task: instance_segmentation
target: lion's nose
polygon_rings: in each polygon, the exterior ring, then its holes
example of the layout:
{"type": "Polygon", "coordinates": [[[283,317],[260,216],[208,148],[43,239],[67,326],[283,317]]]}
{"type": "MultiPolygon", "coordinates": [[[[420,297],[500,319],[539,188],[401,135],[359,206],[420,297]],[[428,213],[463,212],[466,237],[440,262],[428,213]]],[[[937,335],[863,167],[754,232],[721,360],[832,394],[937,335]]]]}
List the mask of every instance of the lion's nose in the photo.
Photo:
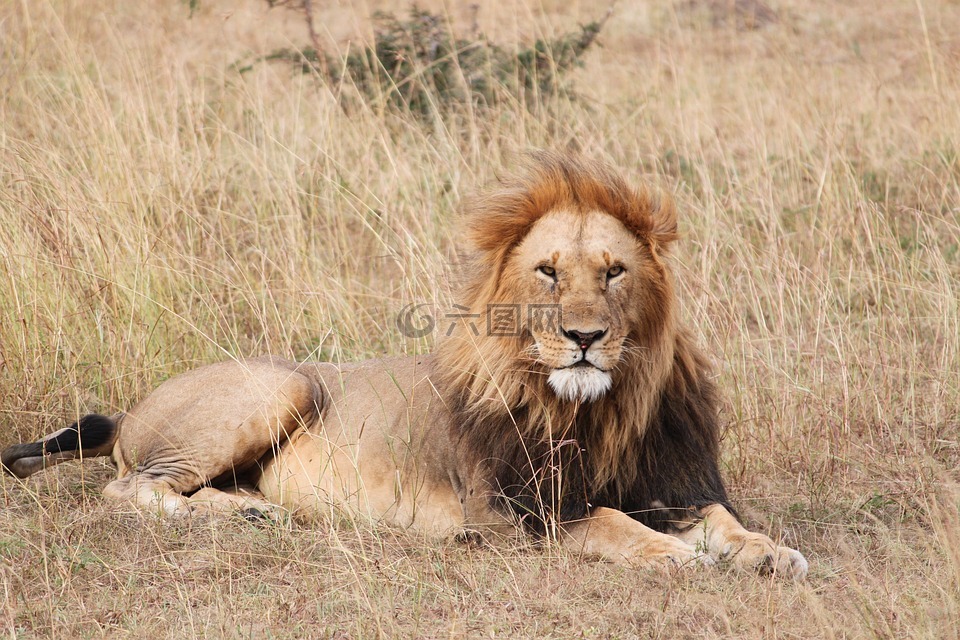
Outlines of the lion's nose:
{"type": "Polygon", "coordinates": [[[576,330],[565,330],[563,332],[565,336],[578,344],[581,349],[585,351],[596,341],[605,335],[606,331],[604,330],[599,330],[591,332],[584,332],[576,330]]]}

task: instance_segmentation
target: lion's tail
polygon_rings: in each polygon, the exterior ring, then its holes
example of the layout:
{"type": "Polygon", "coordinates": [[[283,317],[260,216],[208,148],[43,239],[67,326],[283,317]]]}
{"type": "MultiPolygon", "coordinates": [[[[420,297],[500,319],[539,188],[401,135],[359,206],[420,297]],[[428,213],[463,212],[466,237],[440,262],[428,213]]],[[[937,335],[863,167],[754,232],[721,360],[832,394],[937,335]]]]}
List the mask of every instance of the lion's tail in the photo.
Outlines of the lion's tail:
{"type": "Polygon", "coordinates": [[[120,423],[124,415],[120,413],[110,417],[96,414],[87,415],[68,427],[48,435],[36,442],[13,445],[0,452],[0,462],[4,471],[20,478],[25,478],[45,468],[69,460],[110,455],[119,434],[120,423]]]}

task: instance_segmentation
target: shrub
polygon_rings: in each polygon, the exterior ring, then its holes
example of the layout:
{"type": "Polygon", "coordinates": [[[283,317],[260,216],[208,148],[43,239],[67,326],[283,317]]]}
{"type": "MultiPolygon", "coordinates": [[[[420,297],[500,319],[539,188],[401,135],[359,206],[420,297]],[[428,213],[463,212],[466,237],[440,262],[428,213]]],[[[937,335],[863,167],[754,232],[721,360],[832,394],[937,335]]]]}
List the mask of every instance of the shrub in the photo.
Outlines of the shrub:
{"type": "Polygon", "coordinates": [[[242,72],[250,71],[258,62],[283,61],[293,64],[302,72],[312,74],[332,83],[347,82],[355,86],[364,99],[422,116],[438,112],[442,115],[457,107],[470,106],[481,108],[491,107],[506,99],[517,100],[528,106],[541,105],[545,99],[574,93],[562,77],[570,70],[582,64],[582,54],[593,45],[609,14],[574,31],[549,39],[537,39],[532,45],[511,49],[494,43],[480,35],[472,39],[457,37],[442,16],[413,7],[408,18],[401,20],[391,13],[379,12],[374,16],[374,42],[342,57],[331,54],[314,46],[298,50],[281,48],[238,69],[242,72]]]}

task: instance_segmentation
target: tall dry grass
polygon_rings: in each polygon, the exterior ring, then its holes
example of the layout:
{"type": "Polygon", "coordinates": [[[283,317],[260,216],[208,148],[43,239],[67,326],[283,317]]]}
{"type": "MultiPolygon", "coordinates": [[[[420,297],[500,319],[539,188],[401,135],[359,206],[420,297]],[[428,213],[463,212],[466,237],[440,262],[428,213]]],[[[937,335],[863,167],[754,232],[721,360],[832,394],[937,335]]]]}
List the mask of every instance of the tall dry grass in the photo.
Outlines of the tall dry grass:
{"type": "MultiPolygon", "coordinates": [[[[486,114],[466,109],[443,122],[420,122],[362,104],[342,110],[337,88],[268,64],[240,77],[229,65],[275,47],[307,42],[300,16],[248,0],[203,3],[191,19],[187,3],[9,2],[0,8],[0,399],[3,443],[34,438],[85,412],[125,408],[167,376],[207,361],[266,352],[296,358],[351,359],[429,349],[434,338],[404,339],[393,315],[411,301],[449,305],[458,241],[454,215],[463,196],[512,166],[518,152],[530,147],[576,147],[673,191],[682,205],[684,239],[675,254],[686,317],[716,357],[725,406],[724,465],[734,498],[752,526],[783,535],[813,563],[810,581],[799,586],[719,571],[660,577],[578,560],[555,550],[485,549],[417,540],[355,521],[310,530],[257,528],[242,522],[163,522],[102,501],[98,491],[111,474],[105,464],[64,465],[23,483],[4,478],[0,537],[1,623],[8,636],[424,637],[496,635],[531,637],[957,637],[960,617],[960,131],[960,7],[951,2],[774,3],[777,19],[756,29],[735,14],[746,2],[620,3],[578,81],[582,100],[556,100],[536,114],[509,103],[486,114]]],[[[548,2],[482,8],[476,19],[502,42],[534,37],[596,17],[593,6],[548,2]]],[[[369,33],[369,10],[404,6],[386,0],[355,11],[344,5],[317,9],[325,43],[342,48],[369,33]]],[[[454,5],[450,21],[467,31],[472,14],[454,5]]]]}

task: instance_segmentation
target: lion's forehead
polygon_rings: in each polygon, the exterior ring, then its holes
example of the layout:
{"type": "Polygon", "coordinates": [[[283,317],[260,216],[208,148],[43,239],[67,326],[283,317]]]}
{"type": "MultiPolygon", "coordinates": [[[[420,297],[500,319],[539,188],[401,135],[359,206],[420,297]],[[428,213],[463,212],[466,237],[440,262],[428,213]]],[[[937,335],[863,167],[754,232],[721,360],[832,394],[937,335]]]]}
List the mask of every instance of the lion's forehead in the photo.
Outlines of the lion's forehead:
{"type": "Polygon", "coordinates": [[[584,213],[567,210],[556,210],[541,217],[528,233],[523,243],[524,253],[536,260],[548,260],[557,264],[575,267],[600,264],[610,264],[630,258],[636,250],[637,238],[617,219],[604,211],[591,211],[584,213]]]}

